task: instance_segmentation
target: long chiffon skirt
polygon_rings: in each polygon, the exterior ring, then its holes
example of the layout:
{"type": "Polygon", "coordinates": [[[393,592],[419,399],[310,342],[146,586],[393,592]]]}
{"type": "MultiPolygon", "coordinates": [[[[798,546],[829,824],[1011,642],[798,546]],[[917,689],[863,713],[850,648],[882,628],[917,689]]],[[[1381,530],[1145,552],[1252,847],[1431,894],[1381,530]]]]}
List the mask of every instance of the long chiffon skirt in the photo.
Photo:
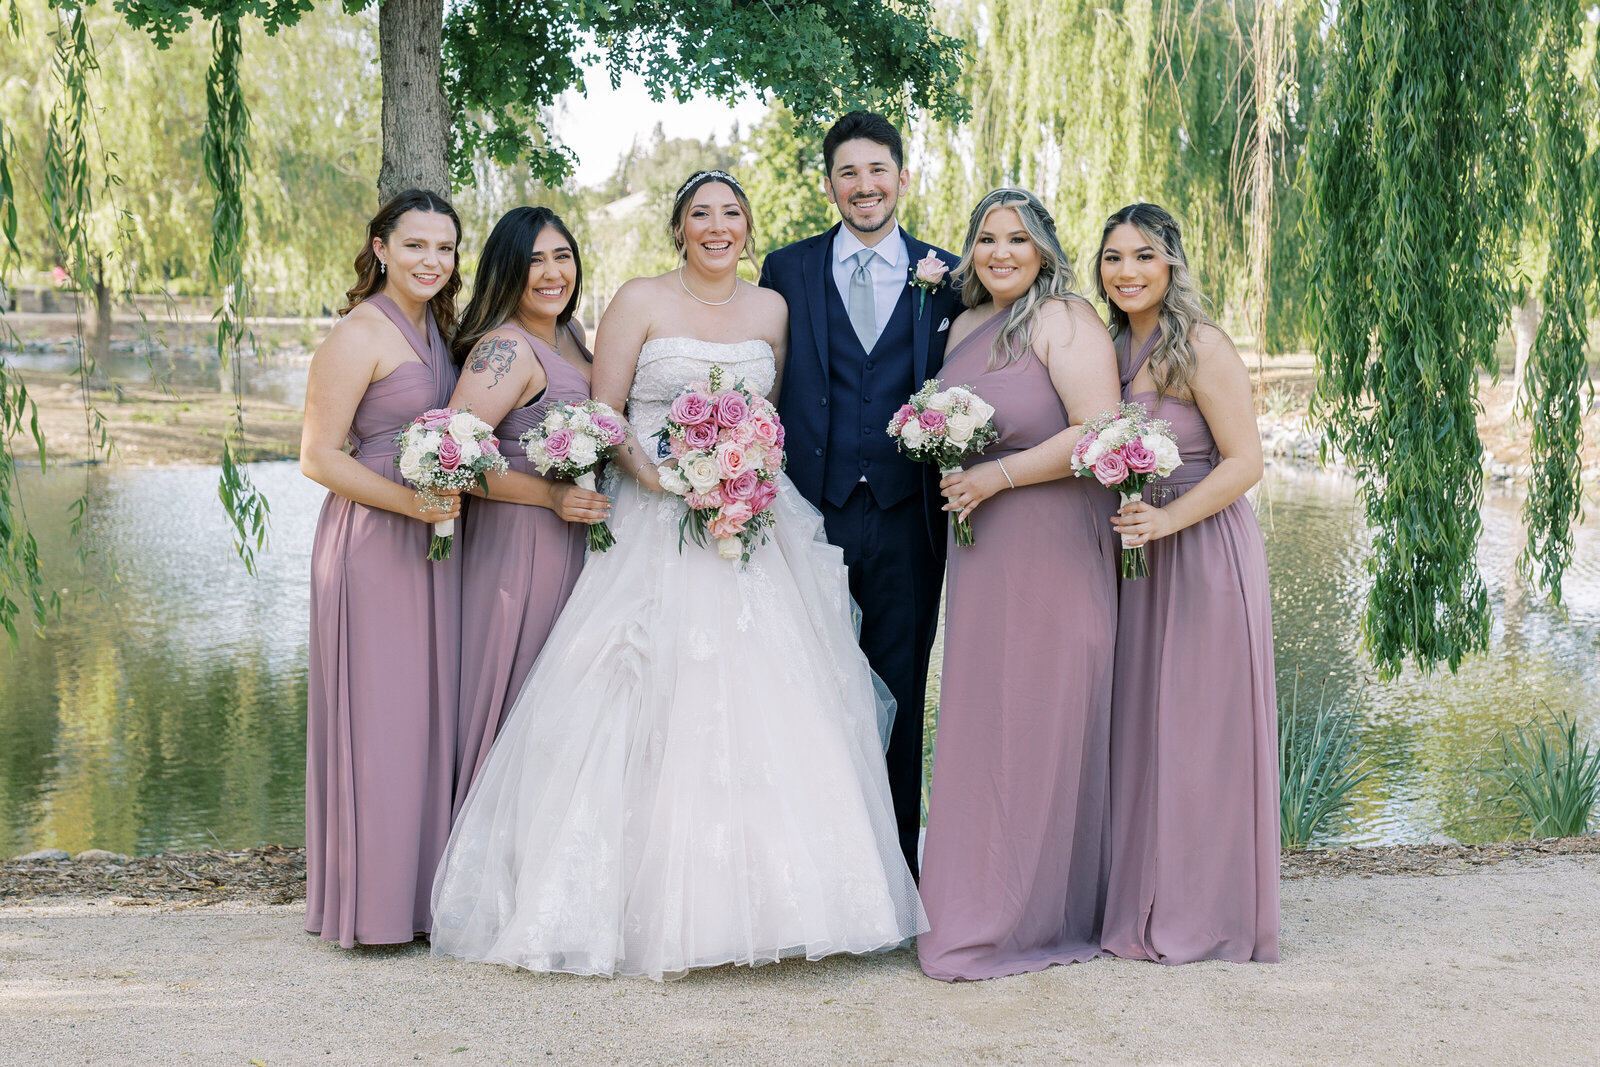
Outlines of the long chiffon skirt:
{"type": "Polygon", "coordinates": [[[1277,962],[1279,922],[1279,805],[1275,683],[1268,579],[1262,535],[1248,503],[1242,499],[1215,515],[1147,547],[1150,576],[1122,583],[1112,730],[1112,864],[1103,945],[1118,956],[1175,964],[1205,959],[1277,962]]]}

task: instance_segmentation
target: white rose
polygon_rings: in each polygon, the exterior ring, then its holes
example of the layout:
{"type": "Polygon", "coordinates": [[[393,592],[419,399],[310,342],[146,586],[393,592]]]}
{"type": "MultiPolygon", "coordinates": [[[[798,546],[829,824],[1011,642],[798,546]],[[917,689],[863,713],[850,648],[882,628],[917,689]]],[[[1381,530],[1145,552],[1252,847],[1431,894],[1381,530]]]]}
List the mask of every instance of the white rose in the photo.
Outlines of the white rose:
{"type": "Polygon", "coordinates": [[[908,419],[901,432],[901,438],[907,448],[918,449],[925,443],[926,434],[917,419],[908,419]]]}
{"type": "Polygon", "coordinates": [[[971,403],[968,407],[968,413],[975,418],[977,425],[982,425],[992,420],[996,410],[992,406],[974,394],[971,403]]]}
{"type": "Polygon", "coordinates": [[[442,434],[437,431],[425,430],[416,437],[416,446],[421,454],[436,454],[439,444],[442,439],[442,434]]]}
{"type": "Polygon", "coordinates": [[[593,427],[593,422],[588,412],[582,409],[578,409],[573,414],[568,424],[574,431],[581,433],[590,431],[593,427]]]}
{"type": "Polygon", "coordinates": [[[569,451],[569,461],[580,467],[587,467],[593,465],[597,459],[597,450],[595,440],[587,434],[579,433],[573,437],[569,451]]]}
{"type": "Polygon", "coordinates": [[[421,452],[416,447],[412,446],[403,451],[400,458],[399,468],[403,477],[415,484],[422,475],[421,452]]]}
{"type": "Polygon", "coordinates": [[[1182,464],[1177,446],[1173,440],[1163,435],[1146,435],[1141,437],[1141,443],[1156,456],[1157,472],[1158,477],[1165,477],[1182,464]]]}
{"type": "Polygon", "coordinates": [[[678,467],[696,492],[705,493],[718,486],[721,480],[716,463],[713,457],[703,452],[690,457],[685,457],[678,467]]]}
{"type": "Polygon", "coordinates": [[[742,540],[737,537],[717,538],[717,551],[720,558],[727,560],[738,560],[742,558],[744,548],[742,540]]]}
{"type": "Polygon", "coordinates": [[[765,463],[766,454],[764,446],[757,443],[753,443],[745,449],[747,464],[752,469],[761,469],[765,463]]]}
{"type": "Polygon", "coordinates": [[[657,467],[660,481],[663,489],[670,493],[681,496],[686,496],[691,489],[691,483],[678,468],[667,466],[657,467]]]}
{"type": "Polygon", "coordinates": [[[952,444],[960,446],[965,445],[971,438],[975,432],[978,425],[978,419],[972,414],[955,413],[947,417],[946,428],[947,435],[952,444]]]}
{"type": "Polygon", "coordinates": [[[559,410],[551,409],[542,421],[541,426],[547,435],[552,434],[563,428],[564,422],[561,414],[559,410]]]}
{"type": "Polygon", "coordinates": [[[448,424],[448,430],[458,443],[463,445],[478,436],[480,428],[484,425],[480,419],[468,412],[463,411],[453,415],[448,424]]]}
{"type": "Polygon", "coordinates": [[[476,438],[469,438],[458,441],[461,465],[467,465],[473,463],[481,456],[482,450],[476,438]]]}
{"type": "Polygon", "coordinates": [[[1094,440],[1085,451],[1082,462],[1085,467],[1092,467],[1108,447],[1102,434],[1094,440]]]}
{"type": "Polygon", "coordinates": [[[928,400],[926,404],[927,409],[937,411],[941,413],[948,413],[954,400],[964,391],[954,388],[933,394],[928,400]]]}

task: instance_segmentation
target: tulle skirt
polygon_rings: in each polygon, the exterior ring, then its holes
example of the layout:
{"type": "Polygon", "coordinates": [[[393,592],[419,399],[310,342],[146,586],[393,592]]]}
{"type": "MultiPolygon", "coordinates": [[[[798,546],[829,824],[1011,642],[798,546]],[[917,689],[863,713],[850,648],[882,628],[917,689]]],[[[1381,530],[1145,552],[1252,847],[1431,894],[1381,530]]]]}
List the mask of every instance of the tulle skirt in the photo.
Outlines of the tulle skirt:
{"type": "Polygon", "coordinates": [[[778,523],[744,566],[679,537],[683,503],[621,478],[609,482],[616,546],[590,556],[456,822],[433,887],[433,953],[545,971],[672,978],[692,968],[892,949],[927,928],[898,840],[881,746],[894,710],[857,646],[843,558],[823,537],[821,517],[784,478],[776,503],[778,523]]]}

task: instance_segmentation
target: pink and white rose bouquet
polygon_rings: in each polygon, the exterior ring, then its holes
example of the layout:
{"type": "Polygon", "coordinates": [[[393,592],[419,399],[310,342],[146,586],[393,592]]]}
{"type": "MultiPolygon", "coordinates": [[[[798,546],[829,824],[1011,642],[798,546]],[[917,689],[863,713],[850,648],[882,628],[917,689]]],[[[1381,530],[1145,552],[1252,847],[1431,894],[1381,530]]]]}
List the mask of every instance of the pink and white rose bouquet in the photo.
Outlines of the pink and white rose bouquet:
{"type": "MultiPolygon", "coordinates": [[[[1085,424],[1085,431],[1075,448],[1070,462],[1077,476],[1092,477],[1101,484],[1117,491],[1123,505],[1140,499],[1144,487],[1152,481],[1168,476],[1182,464],[1179,451],[1168,422],[1153,418],[1144,403],[1130,401],[1121,403],[1116,411],[1104,413],[1085,424]]],[[[1128,546],[1128,536],[1124,535],[1120,570],[1123,578],[1134,579],[1145,577],[1149,572],[1144,546],[1128,546]]]]}
{"type": "MultiPolygon", "coordinates": [[[[595,491],[599,467],[614,456],[626,437],[626,422],[608,405],[592,399],[580,402],[565,402],[552,405],[539,425],[523,433],[520,442],[528,457],[540,474],[571,480],[581,488],[595,491]]],[[[587,542],[590,551],[603,552],[616,543],[607,522],[601,521],[588,525],[587,542]]]]}
{"type": "Polygon", "coordinates": [[[686,535],[702,546],[712,539],[721,558],[747,562],[754,547],[766,539],[766,530],[777,520],[771,507],[778,494],[777,478],[785,463],[784,430],[773,405],[740,380],[727,385],[722,367],[712,366],[708,380],[691,383],[672,402],[666,424],[657,434],[664,454],[677,462],[657,467],[663,489],[684,498],[688,508],[680,524],[680,552],[686,535]]]}
{"type": "MultiPolygon", "coordinates": [[[[955,386],[939,391],[940,379],[929,379],[894,415],[886,429],[901,452],[916,461],[936,464],[943,475],[961,471],[965,457],[979,453],[1000,436],[993,423],[994,408],[967,387],[955,386]]],[[[970,520],[959,520],[951,513],[957,546],[971,546],[974,542],[970,520]]]]}
{"type": "MultiPolygon", "coordinates": [[[[487,476],[490,472],[505,473],[509,468],[490,425],[465,410],[441,408],[425,411],[399,432],[394,441],[401,449],[395,460],[402,477],[416,489],[430,506],[443,506],[436,493],[441,490],[466,491],[475,485],[487,489],[487,476]]],[[[453,544],[454,519],[434,523],[427,559],[437,561],[450,558],[453,544]]]]}

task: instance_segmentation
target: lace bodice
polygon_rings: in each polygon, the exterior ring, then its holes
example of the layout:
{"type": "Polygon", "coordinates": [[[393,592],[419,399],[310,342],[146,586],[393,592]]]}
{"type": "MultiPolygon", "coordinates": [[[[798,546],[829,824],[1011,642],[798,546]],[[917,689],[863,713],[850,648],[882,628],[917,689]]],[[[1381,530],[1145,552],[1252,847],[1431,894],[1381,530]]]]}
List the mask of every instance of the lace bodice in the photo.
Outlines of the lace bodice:
{"type": "Polygon", "coordinates": [[[714,342],[685,337],[660,337],[647,340],[641,349],[628,401],[627,416],[639,441],[647,444],[664,424],[672,399],[689,383],[706,378],[713,364],[742,379],[759,395],[769,395],[775,383],[775,358],[771,346],[764,340],[756,339],[733,342],[714,342]]]}

